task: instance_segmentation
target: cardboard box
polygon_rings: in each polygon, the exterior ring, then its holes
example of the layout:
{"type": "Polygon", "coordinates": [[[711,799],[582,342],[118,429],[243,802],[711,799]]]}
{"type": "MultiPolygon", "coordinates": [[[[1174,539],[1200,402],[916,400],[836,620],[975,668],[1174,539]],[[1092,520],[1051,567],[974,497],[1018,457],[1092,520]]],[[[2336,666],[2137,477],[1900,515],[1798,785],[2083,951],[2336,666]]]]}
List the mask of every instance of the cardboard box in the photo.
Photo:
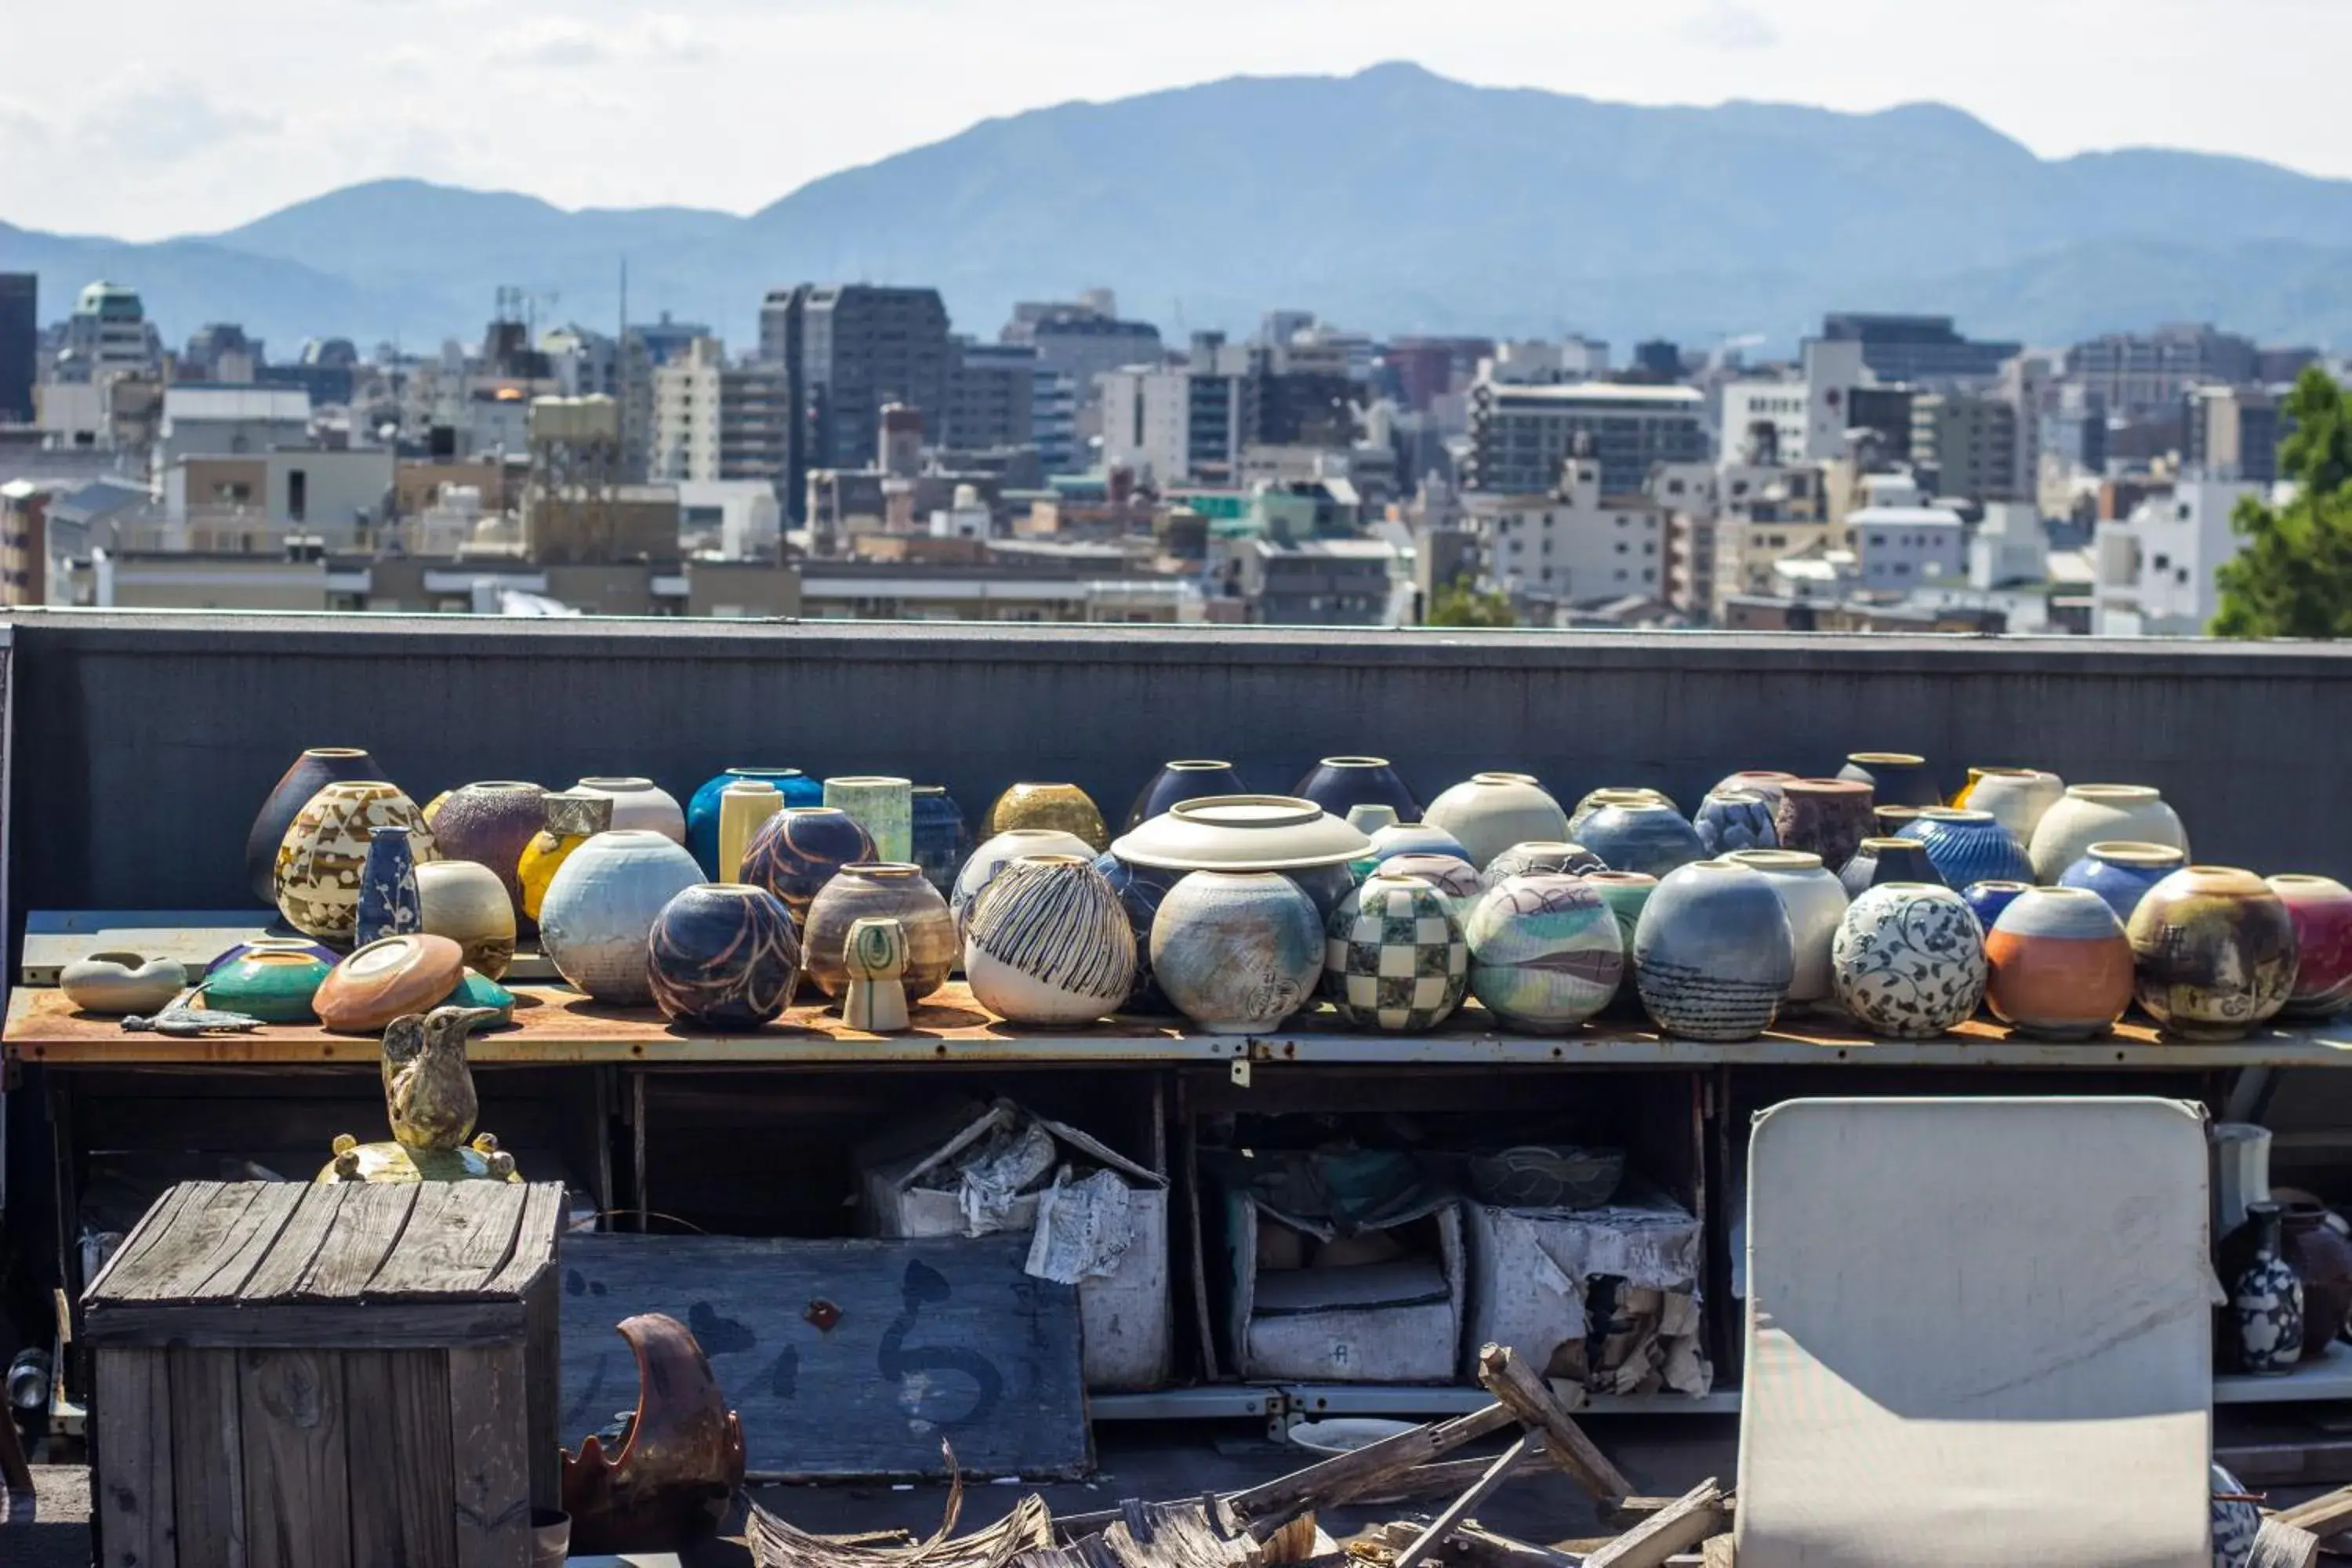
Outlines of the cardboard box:
{"type": "Polygon", "coordinates": [[[1401,1223],[1433,1222],[1438,1252],[1341,1268],[1265,1268],[1259,1265],[1260,1227],[1286,1223],[1239,1187],[1223,1189],[1230,1281],[1228,1342],[1242,1378],[1348,1383],[1444,1383],[1452,1380],[1461,1336],[1465,1268],[1459,1203],[1450,1200],[1401,1223]]]}

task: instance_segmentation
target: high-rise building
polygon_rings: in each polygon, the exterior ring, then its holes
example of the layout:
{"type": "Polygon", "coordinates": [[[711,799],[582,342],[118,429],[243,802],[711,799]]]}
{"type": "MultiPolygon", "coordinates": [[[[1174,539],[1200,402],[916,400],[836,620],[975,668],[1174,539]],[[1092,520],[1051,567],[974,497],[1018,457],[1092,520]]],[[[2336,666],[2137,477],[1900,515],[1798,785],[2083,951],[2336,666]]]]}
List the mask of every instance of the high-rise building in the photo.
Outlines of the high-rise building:
{"type": "Polygon", "coordinates": [[[1038,354],[1034,345],[1013,343],[982,343],[960,336],[949,382],[947,402],[940,422],[938,445],[967,450],[1032,445],[1035,439],[1035,407],[1037,400],[1038,354]]]}
{"type": "Polygon", "coordinates": [[[35,418],[33,389],[37,376],[39,330],[37,311],[37,276],[31,273],[0,273],[0,422],[31,424],[35,418]]]}
{"type": "Polygon", "coordinates": [[[149,374],[160,368],[161,342],[153,326],[145,321],[141,296],[130,288],[100,280],[84,287],[68,321],[57,379],[72,382],[98,382],[121,374],[149,374]]]}
{"type": "Polygon", "coordinates": [[[685,356],[656,370],[654,437],[651,478],[661,482],[756,479],[777,483],[784,473],[790,402],[782,369],[762,363],[729,366],[718,339],[697,341],[685,356]]]}
{"type": "Polygon", "coordinates": [[[935,419],[946,405],[952,354],[946,307],[935,289],[856,284],[805,284],[770,291],[762,306],[761,360],[783,368],[793,414],[788,443],[784,498],[799,518],[805,513],[805,476],[812,468],[863,468],[876,462],[880,410],[891,403],[911,405],[935,419]]]}
{"type": "Polygon", "coordinates": [[[1881,382],[1903,382],[1928,387],[1998,377],[2002,364],[2021,351],[2018,342],[1973,341],[1958,332],[1949,316],[1839,312],[1825,315],[1822,335],[1825,341],[1859,342],[1863,364],[1881,382]]]}
{"type": "Polygon", "coordinates": [[[2260,352],[2251,339],[2219,331],[2210,325],[2174,323],[2147,333],[2110,333],[2073,346],[2064,356],[2067,376],[2094,391],[2110,411],[2131,416],[2176,405],[2190,386],[2205,384],[2243,384],[2254,380],[2261,363],[2260,352]]]}
{"type": "Polygon", "coordinates": [[[625,326],[617,352],[616,372],[622,477],[625,482],[644,483],[653,465],[656,371],[685,356],[696,342],[712,335],[708,325],[675,321],[667,310],[654,322],[625,326]]]}
{"type": "Polygon", "coordinates": [[[2210,385],[2194,388],[2185,396],[2186,448],[2183,458],[2191,471],[2208,479],[2273,483],[2278,478],[2278,447],[2294,425],[2273,393],[2252,388],[2210,385]]]}
{"type": "Polygon", "coordinates": [[[1538,494],[1551,491],[1580,433],[1591,436],[1602,496],[1639,495],[1654,463],[1695,461],[1706,457],[1707,438],[1702,424],[1705,396],[1693,387],[1589,383],[1546,385],[1516,385],[1482,379],[1470,391],[1472,451],[1465,473],[1465,487],[1496,493],[1538,494]]]}
{"type": "Polygon", "coordinates": [[[1106,290],[1089,290],[1090,298],[1074,302],[1027,302],[1015,305],[1013,319],[999,332],[1000,342],[1034,348],[1040,368],[1074,377],[1080,389],[1091,387],[1095,376],[1108,370],[1158,364],[1165,353],[1160,331],[1152,323],[1118,318],[1112,296],[1106,290]]]}
{"type": "Polygon", "coordinates": [[[2015,406],[1997,398],[1931,394],[1914,398],[1910,457],[1918,468],[1935,470],[1937,495],[1985,500],[2021,500],[2017,449],[2019,420],[2015,406]]]}
{"type": "Polygon", "coordinates": [[[1242,401],[1245,375],[1221,371],[1213,361],[1207,367],[1131,369],[1107,373],[1097,377],[1101,411],[1102,461],[1106,468],[1127,468],[1161,486],[1192,483],[1228,485],[1237,470],[1244,430],[1242,401]]]}

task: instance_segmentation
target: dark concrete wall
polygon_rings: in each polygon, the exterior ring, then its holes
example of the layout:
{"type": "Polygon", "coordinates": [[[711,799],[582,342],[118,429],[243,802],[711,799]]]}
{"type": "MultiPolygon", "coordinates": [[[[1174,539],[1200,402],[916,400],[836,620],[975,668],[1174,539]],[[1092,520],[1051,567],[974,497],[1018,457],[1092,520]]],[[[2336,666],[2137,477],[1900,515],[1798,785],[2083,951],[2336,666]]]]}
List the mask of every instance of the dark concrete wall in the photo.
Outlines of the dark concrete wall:
{"type": "Polygon", "coordinates": [[[1740,766],[1831,773],[1849,750],[1917,750],[1957,777],[1969,763],[2047,765],[2074,782],[2152,782],[2182,813],[2200,859],[2352,876],[2346,782],[2352,777],[2352,653],[2323,647],[1958,638],[799,625],[33,612],[16,615],[12,834],[16,909],[236,907],[245,900],[238,868],[250,815],[293,755],[307,744],[363,744],[417,800],[471,778],[531,778],[557,786],[591,773],[646,773],[681,796],[723,764],[798,765],[813,773],[885,771],[946,784],[974,819],[1011,781],[1067,778],[1089,789],[1114,820],[1162,758],[1230,758],[1253,787],[1284,790],[1320,754],[1370,752],[1393,757],[1423,798],[1484,767],[1533,771],[1567,802],[1597,784],[1655,784],[1689,806],[1717,776],[1740,766]]]}

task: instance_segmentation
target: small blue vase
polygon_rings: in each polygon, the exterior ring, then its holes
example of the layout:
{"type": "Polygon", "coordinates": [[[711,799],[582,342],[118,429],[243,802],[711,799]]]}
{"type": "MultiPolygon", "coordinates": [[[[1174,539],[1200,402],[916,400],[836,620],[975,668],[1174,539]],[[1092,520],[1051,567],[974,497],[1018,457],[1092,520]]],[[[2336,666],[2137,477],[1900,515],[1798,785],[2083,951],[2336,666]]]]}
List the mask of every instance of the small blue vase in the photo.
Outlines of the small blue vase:
{"type": "Polygon", "coordinates": [[[919,784],[913,787],[910,810],[913,860],[922,868],[926,879],[945,896],[949,895],[971,845],[965,820],[958,804],[947,793],[944,785],[919,784]]]}
{"type": "Polygon", "coordinates": [[[1976,915],[1981,927],[1989,933],[2001,912],[2022,893],[2031,890],[2032,884],[2024,880],[1986,880],[1969,885],[1962,892],[1963,900],[1976,915]]]}
{"type": "Polygon", "coordinates": [[[721,795],[727,784],[742,780],[755,780],[772,784],[782,795],[783,809],[823,805],[823,785],[796,768],[732,767],[704,782],[693,794],[686,809],[687,846],[708,877],[717,877],[721,795]]]}
{"type": "Polygon", "coordinates": [[[1874,886],[1891,882],[1911,882],[1946,885],[1923,845],[1913,839],[1899,837],[1864,838],[1840,873],[1840,880],[1851,900],[1874,886]]]}
{"type": "Polygon", "coordinates": [[[362,867],[356,910],[354,943],[361,947],[385,937],[415,933],[422,931],[421,904],[409,829],[402,825],[373,826],[368,853],[362,867]]]}
{"type": "Polygon", "coordinates": [[[1707,855],[1721,856],[1739,850],[1777,848],[1779,842],[1773,818],[1773,803],[1758,792],[1733,790],[1708,794],[1691,821],[1707,855]]]}
{"type": "Polygon", "coordinates": [[[2057,882],[2060,887],[2084,889],[2096,892],[2127,927],[2139,902],[2155,884],[2187,864],[2183,850],[2161,844],[2114,840],[2092,845],[2084,856],[2063,870],[2057,882]]]}
{"type": "Polygon", "coordinates": [[[1948,887],[1960,889],[1983,880],[2032,881],[2031,860],[2006,827],[1987,812],[1929,806],[1901,829],[1897,836],[1922,844],[1940,879],[1948,887]]]}

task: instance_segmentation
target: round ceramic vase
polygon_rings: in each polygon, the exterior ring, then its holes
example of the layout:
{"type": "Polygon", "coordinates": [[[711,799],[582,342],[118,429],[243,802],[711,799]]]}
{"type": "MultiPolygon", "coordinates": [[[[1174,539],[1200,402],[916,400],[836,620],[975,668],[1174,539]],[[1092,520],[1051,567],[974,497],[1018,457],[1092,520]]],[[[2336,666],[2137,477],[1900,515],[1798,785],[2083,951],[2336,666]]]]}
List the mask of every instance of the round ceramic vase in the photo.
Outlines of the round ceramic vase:
{"type": "Polygon", "coordinates": [[[1837,777],[1868,786],[1876,803],[1922,807],[1943,806],[1946,797],[1926,759],[1918,754],[1888,752],[1859,752],[1850,754],[1837,777]]]}
{"type": "Polygon", "coordinates": [[[922,868],[926,878],[944,897],[950,893],[957,875],[971,845],[961,809],[941,784],[917,784],[912,791],[910,806],[913,860],[922,868]]]}
{"type": "Polygon", "coordinates": [[[2156,788],[2143,785],[2091,784],[2067,786],[2062,797],[2042,815],[2030,841],[2029,853],[2037,883],[2053,884],[2095,843],[2113,841],[2152,843],[2189,851],[2189,843],[2179,819],[2156,788]]]}
{"type": "Polygon", "coordinates": [[[1518,773],[1485,772],[1444,791],[1425,807],[1423,821],[1450,833],[1465,847],[1474,866],[1481,868],[1513,846],[1526,840],[1558,840],[1566,837],[1566,812],[1533,776],[1518,773]]]}
{"type": "Polygon", "coordinates": [[[1840,872],[1839,879],[1850,900],[1872,887],[1890,882],[1945,883],[1924,846],[1915,839],[1897,837],[1864,838],[1840,872]]]}
{"type": "Polygon", "coordinates": [[[414,803],[394,784],[379,781],[347,781],[326,784],[303,805],[289,826],[278,847],[275,874],[276,899],[280,913],[297,931],[326,942],[348,944],[354,937],[362,876],[374,827],[399,826],[409,829],[413,858],[420,868],[436,856],[435,840],[414,803]]]}
{"type": "Polygon", "coordinates": [[[804,973],[830,998],[840,999],[851,979],[845,954],[851,926],[861,918],[898,919],[906,935],[907,963],[901,980],[906,1000],[910,1005],[931,994],[946,982],[959,956],[956,922],[944,900],[912,862],[875,862],[848,865],[826,882],[811,904],[803,929],[804,973]]]}
{"type": "Polygon", "coordinates": [[[1871,786],[1857,780],[1807,778],[1787,783],[1774,817],[1780,847],[1816,853],[1830,870],[1842,873],[1863,839],[1873,837],[1878,827],[1872,812],[1874,802],[1871,786]]]}
{"type": "Polygon", "coordinates": [[[1984,1002],[1995,1017],[2030,1037],[2064,1041],[2105,1036],[2130,1005],[2133,991],[2134,960],[2124,929],[2104,900],[2084,889],[2031,888],[2011,901],[1984,936],[1989,975],[1984,1002]]]}
{"type": "Polygon", "coordinates": [[[612,802],[608,797],[575,791],[551,793],[541,797],[545,826],[523,848],[516,866],[523,914],[537,925],[548,884],[562,863],[587,838],[610,828],[612,802]]]}
{"type": "Polygon", "coordinates": [[[2183,850],[2161,844],[2115,841],[2094,844],[2056,879],[2057,885],[2090,890],[2099,895],[2126,926],[2144,896],[2158,882],[2187,864],[2183,850]]]}
{"type": "Polygon", "coordinates": [[[1447,855],[1402,855],[1385,859],[1377,868],[1377,874],[1393,879],[1407,879],[1424,882],[1437,893],[1447,910],[1458,922],[1463,921],[1486,889],[1479,873],[1466,862],[1447,855]]]}
{"type": "Polygon", "coordinates": [[[501,979],[511,964],[517,942],[516,913],[505,886],[488,868],[474,861],[441,859],[415,868],[422,930],[458,942],[466,963],[493,980],[501,979]]]}
{"type": "Polygon", "coordinates": [[[824,785],[824,805],[846,812],[864,827],[874,845],[876,859],[892,863],[907,862],[912,858],[912,781],[882,775],[855,775],[826,779],[824,785]]]}
{"type": "Polygon", "coordinates": [[[1345,1021],[1358,1027],[1391,1032],[1422,1032],[1439,1025],[1458,1007],[1468,988],[1469,953],[1461,924],[1434,888],[1418,878],[1392,875],[1385,864],[1344,900],[1328,922],[1323,980],[1324,992],[1345,1021]]]}
{"type": "Polygon", "coordinates": [[[1581,874],[1617,920],[1624,962],[1617,996],[1611,1005],[1614,1011],[1638,1013],[1638,996],[1633,983],[1633,950],[1640,915],[1659,879],[1645,873],[1602,870],[1581,874]]]}
{"type": "Polygon", "coordinates": [[[1114,853],[1107,852],[1095,859],[1094,866],[1120,901],[1135,942],[1136,963],[1128,995],[1115,1011],[1161,1016],[1173,1010],[1156,983],[1150,959],[1150,935],[1161,900],[1185,871],[1140,866],[1122,860],[1114,853]]]}
{"type": "Polygon", "coordinates": [[[1778,836],[1773,821],[1773,803],[1758,792],[1718,789],[1706,796],[1693,817],[1693,825],[1704,851],[1710,856],[1721,856],[1738,851],[1778,847],[1778,836]]]}
{"type": "Polygon", "coordinates": [[[1747,770],[1729,774],[1718,782],[1709,793],[1737,792],[1752,793],[1763,797],[1769,808],[1776,811],[1786,785],[1798,776],[1789,773],[1773,770],[1747,770]]]}
{"type": "MultiPolygon", "coordinates": [[[[169,1005],[189,983],[186,972],[177,961],[125,952],[100,952],[88,954],[62,966],[58,986],[78,1009],[89,1014],[116,1016],[152,1014],[169,1005]]],[[[319,976],[324,976],[328,964],[304,954],[319,976]]],[[[307,995],[301,1017],[308,1018],[307,995]]],[[[208,971],[206,984],[217,976],[208,971]]],[[[299,1021],[264,1018],[265,1022],[299,1021]]]]}
{"type": "Polygon", "coordinates": [[[763,889],[740,882],[691,885],[677,893],[660,910],[647,937],[647,978],[655,1005],[674,1024],[724,1032],[752,1030],[778,1017],[790,1005],[802,970],[799,932],[783,903],[763,889]]]}
{"type": "Polygon", "coordinates": [[[993,836],[980,846],[963,864],[947,898],[960,931],[967,922],[974,902],[989,884],[1011,863],[1024,857],[1042,855],[1075,855],[1092,858],[1097,854],[1086,840],[1062,830],[1046,828],[1016,828],[993,836]]]}
{"type": "Polygon", "coordinates": [[[1792,938],[1793,971],[1786,994],[1788,1004],[1804,1005],[1826,1002],[1834,994],[1830,950],[1850,900],[1838,878],[1828,871],[1818,856],[1803,851],[1759,849],[1735,852],[1727,858],[1762,875],[1779,899],[1792,938]]]}
{"type": "Polygon", "coordinates": [[[740,879],[763,889],[782,901],[797,921],[805,925],[808,910],[820,891],[845,865],[875,860],[875,846],[863,826],[846,813],[834,806],[814,806],[784,809],[767,821],[753,837],[742,858],[740,879]]]}
{"type": "Polygon", "coordinates": [[[1920,843],[1942,882],[1955,889],[1987,880],[2030,881],[2032,874],[2032,863],[2008,828],[1986,811],[1928,806],[1897,836],[1920,843]]]}
{"type": "Polygon", "coordinates": [[[567,982],[597,1001],[620,1005],[645,1005],[654,1000],[647,963],[647,939],[661,912],[678,893],[701,882],[700,868],[678,843],[655,829],[615,829],[592,837],[567,858],[550,881],[540,921],[543,951],[567,982]]]}
{"type": "Polygon", "coordinates": [[[1662,792],[1648,787],[1632,786],[1603,786],[1588,792],[1570,812],[1567,830],[1563,837],[1570,841],[1580,842],[1580,829],[1595,813],[1609,805],[1661,805],[1676,809],[1675,802],[1662,792]]]}
{"type": "Polygon", "coordinates": [[[1399,822],[1411,823],[1421,820],[1423,809],[1386,758],[1364,756],[1325,757],[1301,778],[1290,795],[1315,802],[1330,814],[1346,819],[1353,806],[1370,804],[1383,805],[1393,810],[1399,822]]]}
{"type": "Polygon", "coordinates": [[[1937,884],[1895,882],[1871,887],[1853,900],[1832,946],[1832,969],[1837,1000],[1867,1028],[1880,1035],[1898,1038],[1926,1038],[1941,1035],[1973,1016],[1983,997],[1988,977],[1983,932],[1960,895],[1937,884]]]}
{"type": "Polygon", "coordinates": [[[1489,861],[1481,874],[1482,884],[1491,889],[1510,877],[1535,874],[1579,875],[1608,868],[1601,858],[1584,846],[1570,841],[1528,841],[1515,845],[1489,861]]]}
{"type": "Polygon", "coordinates": [[[1312,868],[1283,872],[1307,895],[1317,909],[1318,919],[1326,921],[1360,879],[1345,863],[1312,868]]]}
{"type": "Polygon", "coordinates": [[[367,1033],[383,1029],[398,1016],[428,1009],[458,985],[466,969],[457,943],[430,933],[389,937],[362,947],[341,961],[322,979],[312,996],[312,1006],[324,1027],[339,1032],[367,1033]]]}
{"type": "Polygon", "coordinates": [[[1201,871],[1187,873],[1161,899],[1148,944],[1154,976],[1171,1005],[1211,1033],[1253,1034],[1273,1029],[1312,999],[1326,958],[1324,931],[1306,894],[1280,873],[1201,871]]]}
{"type": "Polygon", "coordinates": [[[2001,824],[2021,847],[2029,846],[2042,816],[2063,796],[2065,786],[2058,775],[2041,770],[2015,768],[1970,768],[1969,783],[1951,803],[1954,806],[1987,812],[2001,824]]]}
{"type": "Polygon", "coordinates": [[[2295,1017],[2328,1016],[2352,1005],[2352,890],[2331,878],[2304,874],[2280,874],[2265,879],[2285,906],[2295,931],[2297,951],[2296,979],[2284,1013],[2295,1017]]]}
{"type": "Polygon", "coordinates": [[[993,803],[987,816],[986,832],[991,837],[1016,828],[1043,828],[1064,831],[1086,842],[1089,854],[1098,854],[1110,847],[1110,836],[1099,808],[1087,793],[1072,784],[1024,782],[1009,786],[993,803]]]}
{"type": "Polygon", "coordinates": [[[1134,799],[1125,822],[1125,829],[1131,830],[1183,801],[1213,796],[1237,795],[1245,793],[1230,762],[1195,759],[1167,762],[1134,799]]]}
{"type": "Polygon", "coordinates": [[[244,1014],[271,1024],[302,1024],[317,1020],[313,1001],[333,966],[307,952],[265,951],[248,953],[209,976],[205,986],[206,1008],[244,1014]]]}
{"type": "Polygon", "coordinates": [[[1963,900],[1978,918],[1980,928],[1990,932],[2003,910],[2034,884],[2025,881],[1991,880],[1972,884],[1962,889],[1963,900]]]}
{"type": "Polygon", "coordinates": [[[1091,1023],[1124,1004],[1137,967],[1134,932],[1117,892],[1084,855],[1048,855],[1018,858],[993,879],[973,905],[964,931],[963,968],[975,1000],[1008,1022],[1027,1026],[1070,1026],[1091,1023]]]}
{"type": "Polygon", "coordinates": [[[2226,1040],[2238,1038],[2279,1013],[2294,992],[2298,957],[2294,922],[2284,901],[2259,877],[2240,868],[2191,865],[2166,876],[2141,900],[2126,928],[2137,967],[2137,1000],[2165,1031],[2187,1039],[2226,1040]]]}
{"type": "Polygon", "coordinates": [[[522,912],[522,893],[519,868],[522,853],[545,825],[544,786],[526,782],[499,781],[467,784],[449,793],[433,818],[433,832],[441,858],[473,861],[489,868],[505,887],[520,929],[530,925],[522,912]]]}
{"type": "Polygon", "coordinates": [[[293,820],[312,797],[331,783],[378,780],[383,772],[366,751],[359,748],[322,747],[302,752],[268,794],[248,832],[244,859],[247,881],[257,899],[265,905],[276,902],[275,873],[278,849],[293,820]]]}
{"type": "Polygon", "coordinates": [[[1472,865],[1471,852],[1457,838],[1439,827],[1417,823],[1396,823],[1379,828],[1370,835],[1370,859],[1375,866],[1402,855],[1432,855],[1449,856],[1472,865]]]}
{"type": "Polygon", "coordinates": [[[1706,857],[1699,832],[1671,805],[1656,800],[1606,802],[1592,812],[1574,832],[1574,840],[1597,854],[1611,869],[1640,872],[1662,879],[1678,868],[1706,857]]]}
{"type": "Polygon", "coordinates": [[[1634,934],[1634,980],[1642,1004],[1661,1032],[1703,1042],[1750,1039],[1771,1025],[1795,975],[1793,935],[1779,896],[1764,875],[1733,860],[1710,859],[1682,867],[1663,878],[1643,909],[1634,934]]]}
{"type": "Polygon", "coordinates": [[[790,768],[730,767],[702,783],[685,804],[686,844],[708,877],[717,878],[723,872],[718,862],[723,792],[730,784],[745,781],[764,782],[777,788],[784,807],[823,805],[823,788],[801,770],[790,768]]]}
{"type": "Polygon", "coordinates": [[[611,829],[655,831],[682,846],[686,840],[685,815],[676,798],[646,778],[628,774],[584,777],[572,785],[572,792],[601,795],[613,801],[611,829]]]}
{"type": "Polygon", "coordinates": [[[1623,941],[1614,915],[1591,886],[1577,876],[1538,872],[1507,877],[1485,892],[1471,911],[1463,931],[1470,952],[1470,992],[1495,1016],[1513,1028],[1538,1034],[1568,1032],[1595,1015],[1613,998],[1624,973],[1623,941]]]}

